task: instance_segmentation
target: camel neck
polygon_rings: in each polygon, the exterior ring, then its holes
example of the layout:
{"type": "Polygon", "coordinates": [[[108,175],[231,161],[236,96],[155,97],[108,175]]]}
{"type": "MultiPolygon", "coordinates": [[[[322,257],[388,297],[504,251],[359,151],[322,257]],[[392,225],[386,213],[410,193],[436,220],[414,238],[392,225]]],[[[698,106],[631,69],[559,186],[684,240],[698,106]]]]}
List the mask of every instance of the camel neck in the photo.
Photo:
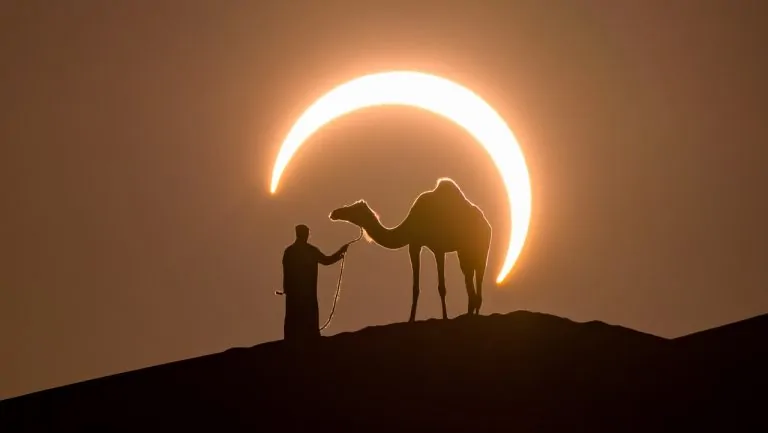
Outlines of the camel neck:
{"type": "Polygon", "coordinates": [[[398,249],[406,246],[409,242],[409,238],[404,220],[398,226],[391,228],[385,227],[377,218],[369,226],[364,228],[373,241],[385,248],[390,249],[398,249]]]}

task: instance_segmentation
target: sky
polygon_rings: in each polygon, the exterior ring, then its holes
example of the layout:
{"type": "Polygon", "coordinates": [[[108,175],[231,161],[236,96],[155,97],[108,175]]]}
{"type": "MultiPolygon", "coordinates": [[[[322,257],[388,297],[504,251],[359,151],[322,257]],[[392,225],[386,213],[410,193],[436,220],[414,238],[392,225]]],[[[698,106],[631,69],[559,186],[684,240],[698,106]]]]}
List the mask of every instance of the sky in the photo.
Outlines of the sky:
{"type": "MultiPolygon", "coordinates": [[[[768,62],[764,54],[768,3],[757,1],[417,1],[100,1],[54,2],[4,1],[0,7],[0,187],[3,191],[0,264],[0,399],[94,378],[282,338],[284,299],[273,294],[280,287],[282,250],[294,240],[294,224],[311,226],[311,242],[329,254],[358,234],[354,226],[327,219],[331,209],[365,198],[389,227],[400,223],[417,194],[433,187],[437,177],[450,176],[485,213],[494,230],[484,292],[483,314],[531,310],[583,321],[597,320],[671,338],[768,312],[767,228],[768,138],[768,62]],[[389,107],[362,110],[332,122],[308,140],[287,168],[276,197],[267,193],[272,165],[284,136],[300,113],[327,90],[359,75],[393,69],[421,70],[448,78],[475,91],[502,115],[519,140],[529,166],[533,195],[532,219],[527,243],[507,283],[497,288],[494,281],[503,261],[510,228],[505,188],[487,152],[457,125],[415,108],[389,107]]],[[[348,252],[340,301],[327,335],[408,320],[412,277],[407,252],[359,241],[348,252]]],[[[434,260],[423,250],[418,320],[440,317],[434,260]]],[[[466,294],[455,254],[446,259],[449,317],[466,311],[466,294]]],[[[329,313],[339,265],[320,268],[319,295],[321,320],[329,313]]]]}

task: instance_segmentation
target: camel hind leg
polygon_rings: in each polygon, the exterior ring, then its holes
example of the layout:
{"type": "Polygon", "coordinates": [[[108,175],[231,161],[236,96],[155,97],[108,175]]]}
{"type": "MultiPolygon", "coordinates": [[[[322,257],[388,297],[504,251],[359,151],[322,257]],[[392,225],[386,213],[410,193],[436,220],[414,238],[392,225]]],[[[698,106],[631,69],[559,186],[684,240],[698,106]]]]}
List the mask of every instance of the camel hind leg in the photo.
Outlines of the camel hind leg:
{"type": "Polygon", "coordinates": [[[474,314],[479,315],[482,304],[483,281],[488,259],[492,234],[492,228],[486,223],[486,229],[482,236],[475,255],[473,256],[475,260],[475,291],[476,293],[474,309],[474,314]]]}
{"type": "Polygon", "coordinates": [[[438,281],[438,292],[441,300],[442,312],[442,318],[447,319],[446,299],[446,295],[447,291],[445,280],[445,253],[434,252],[437,267],[438,281]]]}
{"type": "Polygon", "coordinates": [[[414,322],[415,320],[416,312],[420,289],[420,258],[421,246],[415,245],[410,245],[409,248],[410,261],[411,263],[413,276],[412,277],[412,304],[409,318],[409,322],[414,322]]]}
{"type": "Polygon", "coordinates": [[[465,285],[467,293],[468,299],[467,315],[472,315],[475,308],[476,300],[476,294],[473,280],[475,269],[469,255],[464,252],[458,252],[458,256],[461,270],[464,276],[465,285]]]}
{"type": "Polygon", "coordinates": [[[479,315],[480,309],[482,305],[482,289],[485,270],[486,268],[487,260],[481,262],[475,270],[475,293],[474,314],[479,315]]]}

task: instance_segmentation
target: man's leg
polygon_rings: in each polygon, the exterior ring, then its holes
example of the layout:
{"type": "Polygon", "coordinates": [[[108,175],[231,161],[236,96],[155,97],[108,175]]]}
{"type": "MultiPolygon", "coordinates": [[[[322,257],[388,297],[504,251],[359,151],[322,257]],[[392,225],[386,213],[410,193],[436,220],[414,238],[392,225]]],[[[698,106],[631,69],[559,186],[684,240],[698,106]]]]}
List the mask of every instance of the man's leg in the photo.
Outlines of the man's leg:
{"type": "Polygon", "coordinates": [[[312,302],[306,302],[302,307],[300,325],[300,329],[296,331],[300,333],[303,342],[311,342],[320,336],[317,316],[312,302]]]}
{"type": "Polygon", "coordinates": [[[319,308],[317,298],[315,297],[310,305],[308,317],[309,321],[307,332],[314,340],[320,337],[319,327],[323,325],[319,321],[319,308]]]}
{"type": "Polygon", "coordinates": [[[296,300],[286,295],[285,311],[284,328],[284,340],[288,341],[292,341],[296,339],[297,335],[297,309],[296,300]]]}

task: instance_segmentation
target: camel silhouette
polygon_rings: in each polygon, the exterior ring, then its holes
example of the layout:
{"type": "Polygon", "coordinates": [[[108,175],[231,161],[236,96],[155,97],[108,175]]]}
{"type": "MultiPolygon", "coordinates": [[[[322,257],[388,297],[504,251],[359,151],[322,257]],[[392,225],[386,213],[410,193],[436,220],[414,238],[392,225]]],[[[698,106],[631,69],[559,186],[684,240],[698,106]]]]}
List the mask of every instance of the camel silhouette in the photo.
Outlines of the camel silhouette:
{"type": "Polygon", "coordinates": [[[397,227],[389,228],[383,226],[377,213],[371,209],[364,199],[331,211],[329,218],[333,221],[345,221],[362,228],[368,238],[385,248],[395,250],[408,245],[413,277],[413,296],[409,322],[414,322],[419,296],[420,255],[422,247],[428,248],[434,255],[437,267],[438,281],[438,292],[441,299],[443,320],[448,318],[445,304],[446,288],[444,272],[445,254],[456,251],[464,278],[468,299],[467,315],[478,314],[482,303],[482,287],[492,234],[492,229],[482,210],[468,200],[457,184],[450,178],[439,178],[434,189],[422,193],[416,198],[404,220],[397,227]]]}

